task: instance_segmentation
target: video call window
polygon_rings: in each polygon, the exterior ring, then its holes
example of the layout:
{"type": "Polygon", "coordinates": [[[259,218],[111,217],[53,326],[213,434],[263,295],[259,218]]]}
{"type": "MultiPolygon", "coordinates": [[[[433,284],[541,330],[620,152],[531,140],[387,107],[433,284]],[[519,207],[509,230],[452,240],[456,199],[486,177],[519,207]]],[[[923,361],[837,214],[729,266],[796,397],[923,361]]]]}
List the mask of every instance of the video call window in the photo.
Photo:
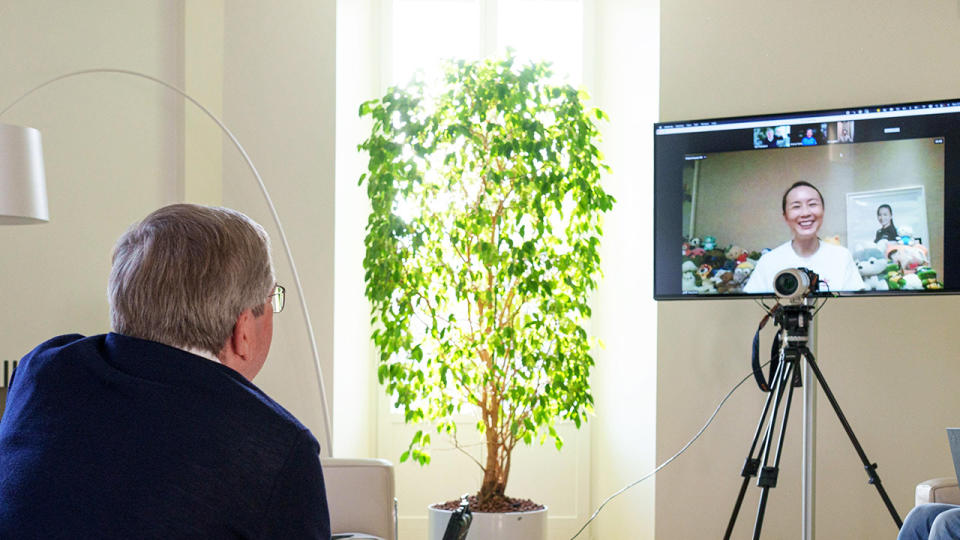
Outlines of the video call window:
{"type": "MultiPolygon", "coordinates": [[[[750,276],[763,254],[791,240],[791,228],[785,221],[782,206],[783,193],[798,179],[808,179],[822,193],[822,222],[817,236],[823,241],[846,249],[859,267],[864,290],[889,290],[890,265],[896,265],[900,277],[891,278],[903,287],[915,285],[918,271],[926,281],[943,275],[943,206],[944,146],[935,138],[849,144],[839,151],[826,145],[809,144],[783,152],[756,150],[703,154],[687,160],[683,172],[683,207],[684,239],[681,272],[687,274],[683,282],[686,294],[725,294],[742,292],[750,276]]],[[[853,290],[861,290],[858,280],[853,290]]],[[[802,132],[809,135],[809,127],[802,132]]]]}

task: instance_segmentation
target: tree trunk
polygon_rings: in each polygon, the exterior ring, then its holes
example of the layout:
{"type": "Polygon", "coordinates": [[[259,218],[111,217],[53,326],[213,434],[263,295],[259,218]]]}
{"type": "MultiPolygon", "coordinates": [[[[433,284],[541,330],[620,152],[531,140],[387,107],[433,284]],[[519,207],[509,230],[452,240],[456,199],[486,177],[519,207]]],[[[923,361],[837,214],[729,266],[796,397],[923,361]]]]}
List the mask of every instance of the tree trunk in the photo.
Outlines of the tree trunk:
{"type": "Polygon", "coordinates": [[[478,497],[479,501],[483,503],[493,499],[502,498],[505,496],[505,480],[506,476],[501,464],[501,453],[506,450],[499,444],[497,432],[488,426],[486,433],[487,443],[486,441],[487,452],[486,465],[484,468],[484,477],[478,497]]]}
{"type": "Polygon", "coordinates": [[[505,462],[502,458],[502,453],[506,451],[500,439],[499,420],[499,402],[496,398],[496,388],[488,388],[486,392],[494,397],[489,400],[484,408],[483,414],[485,426],[486,450],[486,463],[484,469],[484,477],[478,497],[480,503],[484,503],[493,499],[503,498],[505,494],[506,477],[503,465],[505,462]]]}

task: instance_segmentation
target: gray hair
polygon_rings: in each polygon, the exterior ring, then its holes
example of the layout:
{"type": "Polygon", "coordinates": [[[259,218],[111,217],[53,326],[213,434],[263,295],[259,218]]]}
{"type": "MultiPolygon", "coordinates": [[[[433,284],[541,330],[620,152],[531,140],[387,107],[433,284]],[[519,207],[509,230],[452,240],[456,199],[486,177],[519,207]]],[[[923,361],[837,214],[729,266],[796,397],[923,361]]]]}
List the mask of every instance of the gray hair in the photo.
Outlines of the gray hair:
{"type": "Polygon", "coordinates": [[[255,316],[263,315],[267,300],[276,283],[270,257],[269,237],[263,228],[244,214],[230,209],[189,204],[175,204],[158,209],[131,227],[118,241],[114,249],[108,288],[112,326],[115,332],[180,348],[192,348],[218,354],[231,335],[238,316],[251,307],[255,316]]]}

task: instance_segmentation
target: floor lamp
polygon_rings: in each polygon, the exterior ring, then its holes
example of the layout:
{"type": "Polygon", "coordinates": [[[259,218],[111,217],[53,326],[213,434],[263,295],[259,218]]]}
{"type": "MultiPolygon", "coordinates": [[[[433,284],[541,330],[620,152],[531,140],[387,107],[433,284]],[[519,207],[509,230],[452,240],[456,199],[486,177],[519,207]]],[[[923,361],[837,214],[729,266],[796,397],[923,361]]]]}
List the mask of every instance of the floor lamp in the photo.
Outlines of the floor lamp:
{"type": "MultiPolygon", "coordinates": [[[[27,223],[49,221],[46,195],[42,151],[39,131],[32,128],[0,124],[0,224],[27,223]]],[[[324,431],[321,452],[325,458],[332,456],[332,441],[331,426],[318,350],[301,282],[281,221],[267,189],[259,173],[243,147],[234,135],[217,116],[181,89],[155,77],[135,71],[107,68],[96,68],[70,72],[51,79],[28,90],[0,112],[0,117],[25,98],[40,89],[63,79],[87,74],[110,73],[132,76],[152,81],[178,94],[197,107],[217,125],[239,151],[256,180],[278,230],[293,276],[303,316],[305,320],[321,398],[322,416],[324,431]]]]}
{"type": "MultiPolygon", "coordinates": [[[[48,222],[49,218],[42,148],[40,132],[33,128],[19,126],[0,124],[0,225],[18,225],[48,222]]],[[[13,370],[17,367],[15,361],[4,360],[0,382],[0,388],[6,388],[13,370]]]]}

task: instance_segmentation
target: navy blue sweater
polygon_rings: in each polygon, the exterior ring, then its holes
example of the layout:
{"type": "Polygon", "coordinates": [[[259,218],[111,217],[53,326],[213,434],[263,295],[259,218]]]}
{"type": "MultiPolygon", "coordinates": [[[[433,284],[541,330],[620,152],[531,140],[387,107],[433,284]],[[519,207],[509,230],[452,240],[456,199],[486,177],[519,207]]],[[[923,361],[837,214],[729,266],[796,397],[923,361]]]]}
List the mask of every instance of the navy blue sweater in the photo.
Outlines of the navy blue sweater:
{"type": "Polygon", "coordinates": [[[78,335],[59,336],[39,346],[21,360],[9,389],[5,413],[0,423],[0,538],[165,538],[262,538],[267,539],[330,538],[329,519],[316,438],[291,414],[230,368],[166,345],[112,333],[84,338],[78,335]]]}

